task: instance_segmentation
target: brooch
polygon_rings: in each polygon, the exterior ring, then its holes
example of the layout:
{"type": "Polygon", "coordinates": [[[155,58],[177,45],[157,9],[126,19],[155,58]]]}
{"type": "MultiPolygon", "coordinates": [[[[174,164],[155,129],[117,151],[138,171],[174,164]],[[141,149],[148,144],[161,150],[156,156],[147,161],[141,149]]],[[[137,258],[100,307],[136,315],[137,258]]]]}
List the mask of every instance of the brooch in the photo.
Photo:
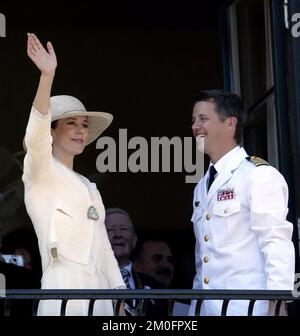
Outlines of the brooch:
{"type": "Polygon", "coordinates": [[[95,207],[94,206],[90,206],[87,213],[87,217],[90,219],[94,220],[98,220],[99,218],[99,216],[95,207]]]}

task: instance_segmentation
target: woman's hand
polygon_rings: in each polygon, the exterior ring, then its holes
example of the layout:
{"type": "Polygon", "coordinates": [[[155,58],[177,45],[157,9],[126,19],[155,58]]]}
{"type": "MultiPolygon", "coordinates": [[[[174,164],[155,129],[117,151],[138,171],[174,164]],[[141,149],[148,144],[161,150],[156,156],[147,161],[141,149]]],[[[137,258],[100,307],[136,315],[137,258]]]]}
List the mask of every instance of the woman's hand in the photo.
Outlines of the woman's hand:
{"type": "Polygon", "coordinates": [[[40,42],[36,35],[28,32],[27,47],[27,53],[29,57],[41,72],[44,75],[50,75],[54,74],[57,66],[57,61],[53,46],[52,46],[51,42],[47,42],[47,51],[40,42]]]}
{"type": "Polygon", "coordinates": [[[28,33],[27,48],[27,53],[29,57],[41,72],[40,80],[39,84],[34,101],[34,107],[41,113],[46,115],[49,111],[50,105],[50,98],[52,85],[54,78],[55,74],[55,70],[57,66],[57,61],[55,53],[52,44],[49,42],[47,42],[47,51],[43,46],[38,39],[35,34],[28,33]]]}

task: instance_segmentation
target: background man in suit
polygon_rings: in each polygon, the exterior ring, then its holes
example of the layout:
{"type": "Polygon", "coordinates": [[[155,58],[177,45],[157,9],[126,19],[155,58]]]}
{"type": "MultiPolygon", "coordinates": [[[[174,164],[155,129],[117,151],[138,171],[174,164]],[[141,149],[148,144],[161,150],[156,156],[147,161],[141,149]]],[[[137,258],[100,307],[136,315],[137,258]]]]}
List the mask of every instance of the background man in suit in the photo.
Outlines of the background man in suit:
{"type": "Polygon", "coordinates": [[[158,281],[162,283],[165,288],[169,288],[173,279],[174,273],[173,258],[171,250],[167,242],[160,240],[156,240],[150,239],[144,241],[136,253],[134,258],[133,265],[134,270],[140,273],[148,275],[154,278],[158,281]]]}
{"type": "Polygon", "coordinates": [[[122,209],[118,208],[110,208],[106,210],[106,216],[105,223],[109,239],[113,250],[127,287],[133,289],[137,288],[133,275],[132,270],[132,263],[130,259],[132,253],[136,245],[137,241],[137,236],[129,214],[122,209]]]}
{"type": "MultiPolygon", "coordinates": [[[[108,208],[106,211],[106,216],[105,223],[109,239],[116,258],[118,262],[125,283],[128,289],[147,289],[162,288],[165,286],[154,278],[153,278],[146,274],[140,273],[134,271],[131,259],[132,254],[137,242],[137,236],[129,214],[125,210],[118,208],[108,208]]],[[[147,302],[146,311],[147,316],[154,315],[167,315],[167,301],[163,302],[155,302],[152,300],[147,302]]],[[[139,315],[141,312],[139,304],[140,302],[136,300],[126,300],[125,308],[130,315],[139,315]]]]}

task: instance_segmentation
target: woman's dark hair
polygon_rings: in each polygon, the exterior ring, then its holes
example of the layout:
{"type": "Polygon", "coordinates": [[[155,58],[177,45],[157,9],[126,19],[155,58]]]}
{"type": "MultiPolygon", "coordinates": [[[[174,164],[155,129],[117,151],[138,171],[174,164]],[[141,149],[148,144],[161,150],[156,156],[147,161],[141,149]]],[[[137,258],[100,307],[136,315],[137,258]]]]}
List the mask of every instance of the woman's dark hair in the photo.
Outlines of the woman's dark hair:
{"type": "Polygon", "coordinates": [[[55,120],[51,122],[51,128],[54,129],[57,127],[58,121],[59,120],[55,120]]]}
{"type": "Polygon", "coordinates": [[[243,131],[246,119],[246,114],[243,102],[241,98],[237,95],[233,93],[223,90],[216,89],[212,90],[205,90],[200,92],[195,98],[195,103],[203,101],[214,103],[217,112],[219,116],[221,121],[223,121],[229,117],[236,117],[237,121],[235,136],[236,141],[239,145],[242,139],[243,131]]]}

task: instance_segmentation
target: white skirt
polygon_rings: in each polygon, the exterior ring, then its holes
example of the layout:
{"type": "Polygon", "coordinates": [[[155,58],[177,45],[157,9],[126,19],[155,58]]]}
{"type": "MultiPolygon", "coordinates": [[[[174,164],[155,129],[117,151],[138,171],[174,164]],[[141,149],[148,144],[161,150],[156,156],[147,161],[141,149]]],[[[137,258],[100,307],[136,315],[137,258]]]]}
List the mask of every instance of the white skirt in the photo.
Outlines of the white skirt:
{"type": "MultiPolygon", "coordinates": [[[[42,289],[107,289],[109,288],[105,276],[98,272],[89,273],[79,268],[61,261],[56,258],[43,275],[42,285],[42,289]]],[[[66,307],[66,316],[88,316],[89,300],[68,300],[66,307]]],[[[38,311],[38,316],[60,316],[61,304],[61,300],[40,300],[38,311]]],[[[98,316],[113,316],[113,308],[111,300],[97,300],[94,304],[93,315],[98,316]]]]}

